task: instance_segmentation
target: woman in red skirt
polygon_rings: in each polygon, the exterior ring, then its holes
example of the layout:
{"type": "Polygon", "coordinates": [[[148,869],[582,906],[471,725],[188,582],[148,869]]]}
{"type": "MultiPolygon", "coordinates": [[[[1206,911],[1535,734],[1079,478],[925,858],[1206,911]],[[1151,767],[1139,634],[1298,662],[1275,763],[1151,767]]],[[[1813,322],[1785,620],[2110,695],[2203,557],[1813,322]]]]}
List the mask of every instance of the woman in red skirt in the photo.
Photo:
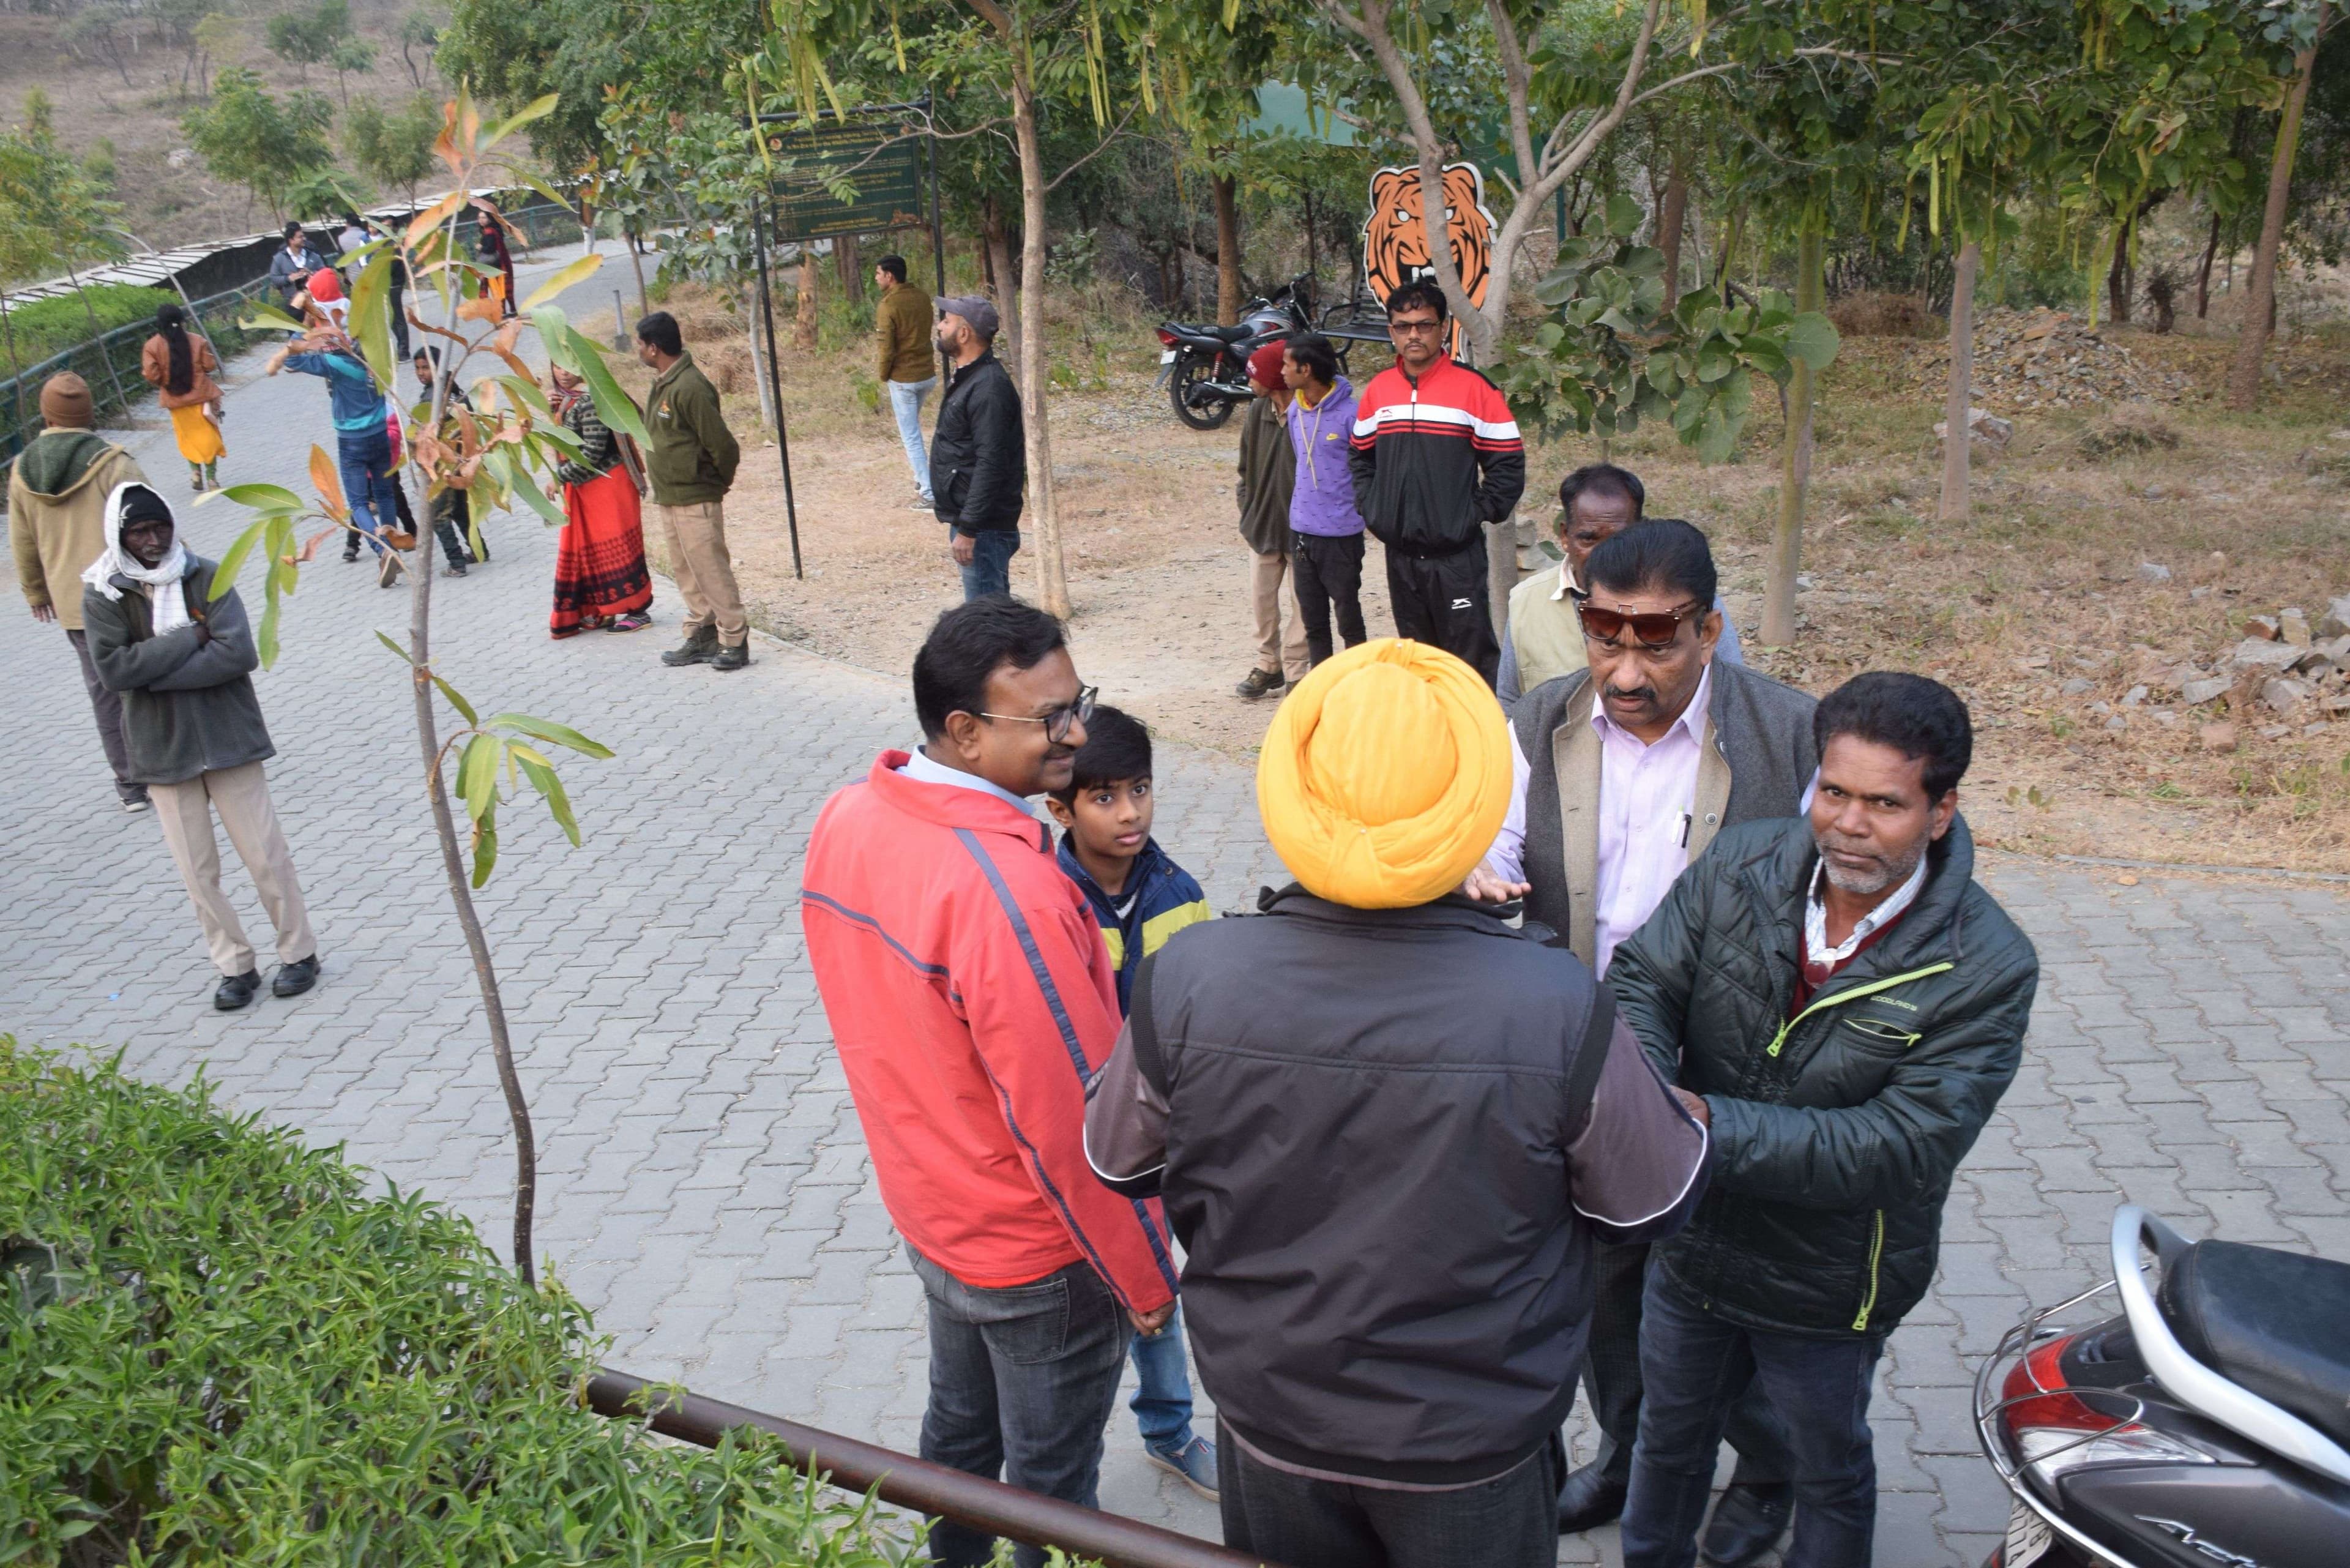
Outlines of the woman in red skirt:
{"type": "Polygon", "coordinates": [[[559,367],[552,369],[555,410],[562,422],[580,441],[581,454],[558,465],[557,478],[567,519],[559,538],[550,634],[558,639],[600,627],[615,631],[634,631],[649,624],[652,588],[643,546],[639,482],[619,438],[598,419],[591,393],[579,378],[559,367]]]}

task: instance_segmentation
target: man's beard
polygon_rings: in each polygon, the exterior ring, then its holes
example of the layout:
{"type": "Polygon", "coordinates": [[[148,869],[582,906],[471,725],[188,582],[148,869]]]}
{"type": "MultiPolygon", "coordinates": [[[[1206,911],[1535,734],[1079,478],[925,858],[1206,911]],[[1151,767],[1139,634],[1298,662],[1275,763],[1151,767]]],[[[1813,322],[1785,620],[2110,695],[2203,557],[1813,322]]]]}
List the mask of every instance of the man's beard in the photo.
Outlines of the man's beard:
{"type": "Polygon", "coordinates": [[[1905,882],[1915,871],[1927,848],[1929,840],[1921,839],[1907,856],[1894,861],[1879,857],[1874,869],[1856,871],[1841,867],[1826,853],[1831,847],[1846,853],[1870,854],[1864,841],[1847,842],[1835,834],[1815,832],[1815,844],[1822,857],[1822,863],[1827,881],[1841,891],[1864,896],[1881,894],[1905,882]]]}

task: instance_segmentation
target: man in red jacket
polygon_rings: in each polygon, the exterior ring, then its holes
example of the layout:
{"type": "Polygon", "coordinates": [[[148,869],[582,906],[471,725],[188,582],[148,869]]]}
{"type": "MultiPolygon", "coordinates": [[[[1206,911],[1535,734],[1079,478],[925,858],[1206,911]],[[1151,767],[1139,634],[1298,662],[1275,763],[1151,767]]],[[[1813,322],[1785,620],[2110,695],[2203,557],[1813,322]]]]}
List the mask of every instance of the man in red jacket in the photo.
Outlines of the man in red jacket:
{"type": "MultiPolygon", "coordinates": [[[[1093,1507],[1104,1437],[1131,1332],[1157,1332],[1172,1312],[1177,1275],[1149,1204],[1113,1195],[1091,1172],[1082,1146],[1086,1081],[1107,1059],[1120,1028],[1115,974],[1084,893],[1057,868],[1051,833],[1023,798],[1068,786],[1095,691],[1080,684],[1057,620],[1017,599],[989,595],[942,614],[915,659],[912,693],[926,742],[916,753],[883,752],[866,780],[834,794],[813,829],[804,877],[802,920],[815,973],[887,1206],[928,1295],[931,1389],[919,1449],[924,1459],[1093,1507]]],[[[988,1561],[994,1538],[941,1519],[929,1537],[934,1561],[957,1567],[988,1561]]],[[[1024,1545],[1014,1562],[1035,1568],[1044,1553],[1024,1545]]]]}
{"type": "Polygon", "coordinates": [[[1372,378],[1359,398],[1351,438],[1350,465],[1357,512],[1385,549],[1390,605],[1399,636],[1442,649],[1471,664],[1492,688],[1496,682],[1501,657],[1488,586],[1484,525],[1511,516],[1525,487],[1523,440],[1504,396],[1488,378],[1444,354],[1448,304],[1432,278],[1399,285],[1385,302],[1397,363],[1372,378]]]}

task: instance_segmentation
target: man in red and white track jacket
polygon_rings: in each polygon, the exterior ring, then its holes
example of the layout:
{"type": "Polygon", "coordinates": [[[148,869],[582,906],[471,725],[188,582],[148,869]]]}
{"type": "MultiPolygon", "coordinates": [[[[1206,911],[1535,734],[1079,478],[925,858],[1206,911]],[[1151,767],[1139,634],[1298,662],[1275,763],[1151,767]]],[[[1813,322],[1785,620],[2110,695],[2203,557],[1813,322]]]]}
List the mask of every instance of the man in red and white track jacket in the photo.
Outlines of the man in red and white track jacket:
{"type": "MultiPolygon", "coordinates": [[[[1085,1085],[1112,1050],[1121,1024],[1114,973],[1087,897],[1058,867],[1049,828],[1029,813],[1023,797],[1067,785],[1090,707],[1054,618],[1009,597],[991,595],[941,615],[914,663],[914,697],[927,742],[918,753],[883,752],[865,780],[833,795],[809,839],[801,909],[807,950],[885,1202],[928,1294],[931,1395],[920,1438],[921,1457],[1064,1500],[1093,1506],[1103,1438],[1131,1334],[1168,1321],[1178,1279],[1151,1204],[1116,1196],[1094,1175],[1084,1151],[1085,1085]]],[[[985,1563],[993,1539],[943,1520],[930,1537],[936,1562],[985,1563]]]]}
{"type": "Polygon", "coordinates": [[[1491,611],[1483,525],[1510,516],[1525,483],[1523,441],[1503,393],[1487,378],[1442,353],[1447,308],[1440,288],[1428,279],[1399,286],[1388,298],[1388,313],[1399,362],[1372,378],[1359,399],[1349,458],[1358,512],[1385,547],[1390,599],[1399,636],[1440,647],[1467,661],[1492,685],[1497,678],[1500,650],[1491,611]]]}

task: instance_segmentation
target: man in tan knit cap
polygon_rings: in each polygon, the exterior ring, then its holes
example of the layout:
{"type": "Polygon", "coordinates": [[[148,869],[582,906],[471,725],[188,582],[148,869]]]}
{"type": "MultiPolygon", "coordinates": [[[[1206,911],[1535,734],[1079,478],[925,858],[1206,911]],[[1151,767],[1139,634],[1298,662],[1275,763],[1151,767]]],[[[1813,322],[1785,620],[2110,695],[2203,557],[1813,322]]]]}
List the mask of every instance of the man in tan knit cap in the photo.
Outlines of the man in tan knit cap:
{"type": "Polygon", "coordinates": [[[103,510],[108,497],[120,483],[145,481],[138,463],[126,451],[94,433],[94,405],[88,387],[80,376],[67,371],[48,378],[39,395],[44,429],[31,440],[14,465],[7,493],[10,531],[18,581],[36,620],[61,623],[78,656],[121,806],[134,813],[151,808],[147,787],[131,780],[120,699],[100,682],[88,649],[82,622],[80,574],[104,551],[103,510]]]}

